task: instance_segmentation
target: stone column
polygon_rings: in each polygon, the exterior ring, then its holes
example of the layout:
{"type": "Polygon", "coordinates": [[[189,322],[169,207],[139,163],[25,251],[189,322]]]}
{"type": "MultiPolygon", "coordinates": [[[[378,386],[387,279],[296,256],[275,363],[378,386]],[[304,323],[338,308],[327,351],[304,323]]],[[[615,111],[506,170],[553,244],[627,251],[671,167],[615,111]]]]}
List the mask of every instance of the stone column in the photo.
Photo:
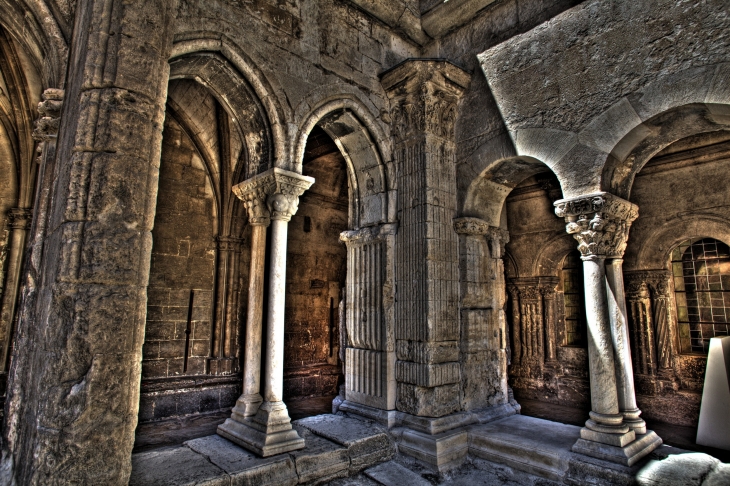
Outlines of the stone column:
{"type": "Polygon", "coordinates": [[[623,281],[616,275],[617,267],[610,263],[608,273],[605,259],[616,259],[623,255],[630,225],[638,214],[638,208],[629,202],[607,193],[596,193],[572,199],[555,201],[556,214],[567,221],[566,229],[579,243],[578,248],[582,255],[584,274],[592,410],[579,439],[573,447],[573,451],[631,466],[662,442],[653,432],[645,434],[637,441],[635,431],[625,421],[638,418],[632,381],[626,380],[626,365],[631,366],[625,320],[625,303],[618,303],[623,297],[623,281]]]}
{"type": "Polygon", "coordinates": [[[263,400],[260,392],[261,356],[265,269],[265,263],[267,236],[267,228],[270,223],[270,214],[266,203],[267,195],[267,189],[272,190],[275,186],[272,182],[256,184],[247,181],[233,187],[233,191],[243,202],[248,212],[249,224],[252,228],[251,243],[251,255],[249,279],[247,315],[245,334],[244,367],[243,380],[243,391],[232,411],[232,419],[242,422],[244,417],[254,416],[263,400]]]}
{"type": "MultiPolygon", "coordinates": [[[[617,387],[620,411],[624,416],[624,422],[637,434],[646,434],[646,423],[639,417],[641,413],[636,403],[633,370],[629,342],[626,304],[622,268],[623,258],[612,258],[607,260],[606,267],[609,312],[613,319],[611,323],[612,337],[615,352],[617,387]]],[[[628,227],[626,231],[628,237],[628,227]]]]}
{"type": "Polygon", "coordinates": [[[399,220],[399,229],[395,244],[395,273],[397,292],[396,311],[397,387],[396,409],[416,416],[441,417],[459,410],[460,367],[459,358],[459,291],[458,238],[452,226],[456,211],[455,150],[454,129],[458,102],[470,81],[470,75],[449,62],[433,60],[409,60],[384,73],[381,80],[390,102],[398,194],[396,208],[399,220]]]}
{"type": "MultiPolygon", "coordinates": [[[[267,353],[264,369],[264,400],[254,415],[241,417],[237,416],[226,420],[218,429],[219,434],[264,457],[303,448],[304,441],[292,427],[286,406],[282,400],[283,393],[284,333],[286,255],[288,222],[298,209],[298,199],[314,182],[313,178],[280,169],[274,168],[243,183],[249,186],[260,185],[268,195],[267,204],[271,220],[271,244],[268,305],[267,309],[266,344],[267,353]]],[[[236,191],[244,191],[238,185],[236,191]]]]}
{"type": "Polygon", "coordinates": [[[397,230],[397,224],[383,224],[340,233],[340,238],[347,246],[347,271],[345,317],[346,334],[345,367],[346,403],[342,410],[353,409],[351,402],[383,410],[394,410],[396,399],[394,319],[393,313],[394,297],[393,268],[392,264],[394,241],[397,230]]]}
{"type": "Polygon", "coordinates": [[[32,217],[32,210],[24,208],[14,208],[9,210],[8,214],[10,233],[9,244],[9,253],[7,257],[7,272],[2,297],[2,311],[0,315],[0,331],[2,338],[0,352],[0,372],[6,372],[9,359],[8,353],[12,339],[12,328],[17,306],[20,288],[21,272],[27,236],[32,217]]]}
{"type": "Polygon", "coordinates": [[[131,470],[131,455],[137,422],[148,281],[162,135],[176,4],[176,0],[90,0],[80,3],[75,30],[85,34],[73,36],[56,157],[43,244],[43,254],[35,298],[22,307],[16,343],[24,356],[12,363],[5,445],[14,457],[14,482],[26,485],[61,483],[127,485],[131,470]],[[54,349],[53,358],[49,360],[48,349],[54,349]]]}

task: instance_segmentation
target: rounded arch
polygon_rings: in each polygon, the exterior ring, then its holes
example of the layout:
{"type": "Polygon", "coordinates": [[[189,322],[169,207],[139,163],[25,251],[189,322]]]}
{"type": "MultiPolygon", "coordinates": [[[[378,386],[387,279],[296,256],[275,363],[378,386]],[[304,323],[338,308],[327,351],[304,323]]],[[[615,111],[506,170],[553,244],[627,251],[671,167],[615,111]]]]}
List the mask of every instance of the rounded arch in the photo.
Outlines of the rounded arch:
{"type": "Polygon", "coordinates": [[[559,276],[563,261],[568,254],[572,251],[577,250],[577,244],[572,235],[565,233],[554,236],[542,245],[538,253],[533,262],[532,275],[559,276]]]}
{"type": "Polygon", "coordinates": [[[324,101],[313,109],[303,120],[294,139],[295,171],[301,173],[304,153],[308,136],[315,125],[319,125],[335,143],[346,161],[350,188],[349,226],[353,229],[393,220],[394,200],[390,195],[394,189],[394,179],[389,163],[384,162],[381,147],[386,138],[367,109],[357,101],[350,98],[337,98],[324,101]]]}
{"type": "MultiPolygon", "coordinates": [[[[262,108],[261,112],[267,121],[270,134],[271,151],[270,149],[271,166],[286,168],[289,160],[289,153],[285,125],[285,120],[293,119],[293,113],[289,105],[283,100],[287,99],[283,89],[277,82],[275,76],[268,76],[260,67],[263,63],[254,61],[227,38],[218,36],[214,38],[196,38],[175,42],[170,55],[171,73],[171,80],[173,75],[172,70],[173,63],[182,58],[187,58],[191,56],[217,54],[218,58],[233,67],[237,77],[246,82],[246,90],[253,95],[262,108]]],[[[222,105],[227,106],[224,101],[222,105]]]]}
{"type": "Polygon", "coordinates": [[[491,226],[500,227],[503,209],[505,201],[510,192],[520,183],[526,179],[541,172],[553,170],[537,158],[522,156],[516,156],[497,160],[488,165],[472,182],[468,188],[461,216],[479,218],[485,221],[491,226]]]}
{"type": "Polygon", "coordinates": [[[713,238],[730,245],[730,220],[713,214],[700,214],[696,213],[681,215],[668,221],[658,229],[648,236],[637,251],[633,251],[631,244],[627,250],[627,254],[625,258],[627,270],[639,270],[662,269],[667,267],[671,251],[681,242],[692,238],[707,237],[713,238]]]}
{"type": "Polygon", "coordinates": [[[730,130],[730,104],[704,103],[693,103],[675,107],[658,114],[635,126],[619,141],[608,156],[602,172],[602,189],[624,198],[628,199],[636,175],[652,157],[669,145],[683,138],[704,133],[730,130]]]}

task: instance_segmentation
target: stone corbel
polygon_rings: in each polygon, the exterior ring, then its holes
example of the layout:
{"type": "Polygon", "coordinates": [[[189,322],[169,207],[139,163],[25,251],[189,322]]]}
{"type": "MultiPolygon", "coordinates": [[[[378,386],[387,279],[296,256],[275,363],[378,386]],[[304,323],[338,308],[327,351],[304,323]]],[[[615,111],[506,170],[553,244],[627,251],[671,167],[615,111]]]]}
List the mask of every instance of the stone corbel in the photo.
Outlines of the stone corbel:
{"type": "Polygon", "coordinates": [[[38,105],[38,111],[41,116],[35,123],[35,128],[32,135],[34,140],[41,142],[45,142],[53,140],[57,138],[62,107],[65,91],[60,89],[49,88],[44,91],[42,95],[43,100],[38,105]]]}
{"type": "Polygon", "coordinates": [[[381,224],[376,226],[360,228],[360,229],[344,231],[340,233],[340,240],[348,247],[371,243],[377,241],[381,241],[388,236],[393,236],[397,233],[398,227],[398,223],[388,223],[386,224],[381,224]]]}

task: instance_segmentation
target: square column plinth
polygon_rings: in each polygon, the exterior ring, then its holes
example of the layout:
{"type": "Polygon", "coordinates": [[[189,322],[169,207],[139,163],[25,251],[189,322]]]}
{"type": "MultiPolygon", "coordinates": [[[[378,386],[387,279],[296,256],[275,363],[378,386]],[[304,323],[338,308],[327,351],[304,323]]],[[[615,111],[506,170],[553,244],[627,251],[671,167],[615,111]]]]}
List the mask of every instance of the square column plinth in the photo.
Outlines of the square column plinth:
{"type": "Polygon", "coordinates": [[[255,415],[239,421],[230,418],[218,427],[217,433],[222,436],[259,455],[265,457],[304,448],[305,442],[292,427],[286,407],[283,402],[265,402],[259,408],[255,415]]]}

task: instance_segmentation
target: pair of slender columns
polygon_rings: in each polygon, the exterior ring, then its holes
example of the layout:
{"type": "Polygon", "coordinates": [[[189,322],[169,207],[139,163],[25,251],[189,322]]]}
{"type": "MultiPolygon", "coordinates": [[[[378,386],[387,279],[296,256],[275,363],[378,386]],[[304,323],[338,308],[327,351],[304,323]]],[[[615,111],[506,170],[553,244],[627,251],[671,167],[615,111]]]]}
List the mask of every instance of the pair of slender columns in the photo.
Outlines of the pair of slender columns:
{"type": "Polygon", "coordinates": [[[283,400],[284,332],[286,259],[288,222],[298,209],[298,197],[314,183],[315,179],[280,169],[274,168],[235,186],[232,191],[245,203],[252,228],[251,265],[246,333],[245,339],[243,393],[237,401],[230,418],[217,429],[219,434],[264,457],[302,448],[305,442],[291,426],[287,408],[283,400]],[[264,359],[263,398],[261,394],[261,361],[264,282],[267,230],[269,223],[271,227],[269,290],[267,312],[266,341],[267,354],[264,359]]]}
{"type": "Polygon", "coordinates": [[[582,255],[584,275],[592,411],[579,440],[573,448],[576,452],[631,465],[662,443],[653,432],[647,433],[645,421],[638,417],[641,413],[636,404],[628,331],[627,318],[622,271],[623,256],[631,223],[638,217],[638,208],[634,204],[604,192],[555,202],[556,214],[566,219],[566,229],[579,243],[578,248],[582,255]]]}

